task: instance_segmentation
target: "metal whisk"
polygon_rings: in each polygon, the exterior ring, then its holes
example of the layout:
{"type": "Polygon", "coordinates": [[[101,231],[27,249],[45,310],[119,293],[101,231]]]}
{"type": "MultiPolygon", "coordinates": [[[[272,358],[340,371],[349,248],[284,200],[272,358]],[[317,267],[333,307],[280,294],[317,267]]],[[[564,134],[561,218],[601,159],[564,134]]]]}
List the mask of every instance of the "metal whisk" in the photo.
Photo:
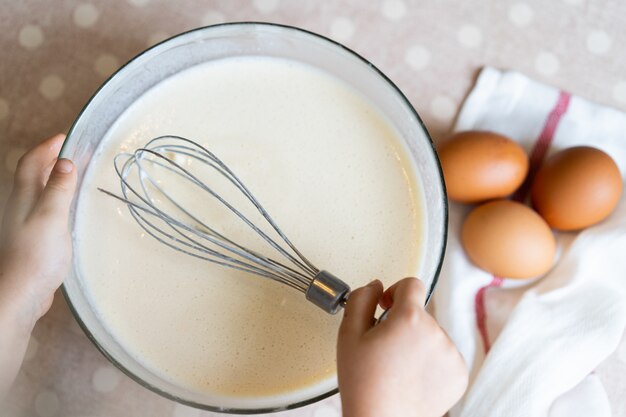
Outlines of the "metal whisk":
{"type": "Polygon", "coordinates": [[[99,188],[99,190],[126,203],[134,219],[145,232],[162,243],[182,253],[217,264],[277,281],[304,293],[307,299],[329,313],[334,314],[344,305],[350,290],[348,285],[328,272],[317,268],[295,247],[239,178],[214,154],[196,142],[183,137],[168,135],[152,139],[145,146],[130,153],[119,153],[114,160],[115,169],[120,181],[121,195],[99,188]],[[280,256],[276,259],[241,245],[217,230],[215,225],[211,225],[190,210],[175,194],[175,187],[164,187],[164,177],[172,178],[177,186],[185,186],[209,196],[245,224],[280,256]],[[217,191],[213,181],[215,174],[222,184],[236,188],[276,233],[277,237],[271,237],[217,191]]]}

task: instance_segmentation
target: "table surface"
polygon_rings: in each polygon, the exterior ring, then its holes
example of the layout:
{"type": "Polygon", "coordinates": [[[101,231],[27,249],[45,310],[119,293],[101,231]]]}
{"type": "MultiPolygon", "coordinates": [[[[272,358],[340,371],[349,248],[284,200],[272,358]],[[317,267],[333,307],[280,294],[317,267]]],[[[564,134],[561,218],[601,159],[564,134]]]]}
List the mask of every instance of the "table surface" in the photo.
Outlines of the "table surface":
{"type": "MultiPolygon", "coordinates": [[[[335,38],[369,59],[399,86],[416,108],[436,141],[447,135],[458,108],[471,87],[480,68],[485,65],[518,70],[534,78],[592,100],[626,111],[626,3],[618,0],[510,0],[454,1],[450,0],[314,1],[260,0],[249,1],[139,0],[84,1],[60,0],[52,3],[32,0],[4,1],[0,8],[0,51],[0,206],[8,196],[16,163],[25,150],[55,132],[66,131],[91,94],[116,68],[147,47],[174,34],[200,26],[228,21],[270,21],[302,27],[335,38]]],[[[50,417],[107,416],[208,416],[213,414],[178,405],[146,390],[113,368],[86,338],[76,324],[62,297],[58,295],[49,314],[38,323],[22,369],[8,401],[9,415],[50,417]]],[[[609,395],[615,416],[626,416],[626,343],[622,343],[618,351],[597,369],[609,395]]],[[[327,417],[340,415],[337,396],[311,406],[275,415],[327,417]]]]}

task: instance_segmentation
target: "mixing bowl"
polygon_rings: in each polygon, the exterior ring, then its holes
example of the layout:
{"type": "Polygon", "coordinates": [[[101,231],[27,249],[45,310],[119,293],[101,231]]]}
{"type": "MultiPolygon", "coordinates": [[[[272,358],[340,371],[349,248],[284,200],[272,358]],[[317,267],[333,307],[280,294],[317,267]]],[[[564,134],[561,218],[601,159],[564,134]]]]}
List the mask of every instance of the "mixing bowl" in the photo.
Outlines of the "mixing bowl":
{"type": "MultiPolygon", "coordinates": [[[[147,90],[168,77],[195,65],[220,58],[249,55],[279,57],[297,61],[316,67],[342,80],[368,98],[397,130],[402,138],[423,193],[426,229],[424,245],[427,251],[418,274],[427,287],[429,299],[435,286],[444,256],[447,228],[447,202],[440,165],[430,137],[418,115],[407,99],[389,79],[369,62],[344,46],[322,36],[297,28],[273,24],[248,22],[218,25],[196,29],[171,38],[149,49],[135,57],[105,82],[86,105],[72,126],[61,152],[62,157],[72,159],[77,165],[81,182],[92,155],[111,126],[122,113],[147,90]]],[[[319,400],[337,392],[336,386],[321,385],[313,387],[287,399],[276,397],[264,399],[228,398],[192,391],[166,380],[150,371],[124,350],[106,329],[89,302],[81,282],[79,269],[76,261],[63,286],[64,294],[73,313],[84,331],[101,352],[120,369],[143,386],[171,399],[196,407],[215,411],[248,414],[296,408],[319,400]]],[[[74,226],[76,205],[72,210],[71,226],[74,226]]]]}

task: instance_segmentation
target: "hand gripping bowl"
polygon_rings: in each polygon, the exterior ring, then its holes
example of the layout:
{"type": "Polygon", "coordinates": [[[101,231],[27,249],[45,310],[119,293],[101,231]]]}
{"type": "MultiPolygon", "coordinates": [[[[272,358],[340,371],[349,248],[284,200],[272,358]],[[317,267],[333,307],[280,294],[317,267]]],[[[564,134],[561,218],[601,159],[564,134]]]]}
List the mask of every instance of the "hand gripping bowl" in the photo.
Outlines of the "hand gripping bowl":
{"type": "MultiPolygon", "coordinates": [[[[133,59],[108,79],[94,95],[73,124],[61,152],[61,157],[72,159],[78,167],[81,182],[92,155],[111,126],[122,113],[147,90],[168,77],[201,63],[222,58],[247,55],[277,57],[298,61],[321,69],[342,80],[365,96],[382,112],[403,138],[406,149],[424,193],[426,234],[424,245],[426,252],[419,275],[428,290],[428,299],[432,293],[443,261],[447,230],[447,202],[441,169],[433,144],[421,120],[407,99],[390,80],[369,62],[345,47],[324,37],[293,27],[262,23],[232,23],[201,28],[178,35],[147,50],[133,59]]],[[[72,269],[63,286],[64,294],[75,317],[89,338],[106,357],[125,373],[142,385],[166,397],[194,407],[221,412],[251,414],[296,408],[319,400],[338,392],[335,386],[318,386],[286,401],[275,399],[241,399],[223,398],[192,391],[166,380],[150,371],[125,351],[106,329],[89,302],[80,280],[80,272],[75,261],[72,269]]],[[[71,226],[74,227],[76,206],[72,210],[71,226]]]]}

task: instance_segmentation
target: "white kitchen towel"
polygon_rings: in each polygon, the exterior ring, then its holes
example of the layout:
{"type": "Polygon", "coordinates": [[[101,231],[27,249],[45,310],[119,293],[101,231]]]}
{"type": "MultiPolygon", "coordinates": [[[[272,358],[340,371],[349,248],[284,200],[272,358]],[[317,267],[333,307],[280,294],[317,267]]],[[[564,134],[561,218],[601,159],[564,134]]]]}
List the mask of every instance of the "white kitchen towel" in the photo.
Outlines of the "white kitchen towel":
{"type": "MultiPolygon", "coordinates": [[[[464,398],[449,414],[453,417],[578,417],[610,417],[610,410],[605,392],[599,380],[593,373],[594,369],[617,348],[626,327],[626,197],[623,193],[619,207],[606,221],[578,233],[556,233],[560,251],[558,263],[545,276],[531,282],[499,279],[475,267],[464,254],[459,238],[461,225],[470,207],[454,203],[450,205],[449,241],[443,269],[434,295],[437,318],[460,349],[470,369],[470,386],[464,398]]],[[[603,107],[534,81],[519,73],[484,67],[460,112],[454,131],[485,130],[498,132],[518,141],[531,157],[531,176],[545,159],[558,150],[577,145],[589,145],[602,149],[615,159],[623,176],[626,172],[626,115],[613,109],[603,107]]],[[[517,194],[521,200],[528,191],[528,184],[517,194]]]]}

